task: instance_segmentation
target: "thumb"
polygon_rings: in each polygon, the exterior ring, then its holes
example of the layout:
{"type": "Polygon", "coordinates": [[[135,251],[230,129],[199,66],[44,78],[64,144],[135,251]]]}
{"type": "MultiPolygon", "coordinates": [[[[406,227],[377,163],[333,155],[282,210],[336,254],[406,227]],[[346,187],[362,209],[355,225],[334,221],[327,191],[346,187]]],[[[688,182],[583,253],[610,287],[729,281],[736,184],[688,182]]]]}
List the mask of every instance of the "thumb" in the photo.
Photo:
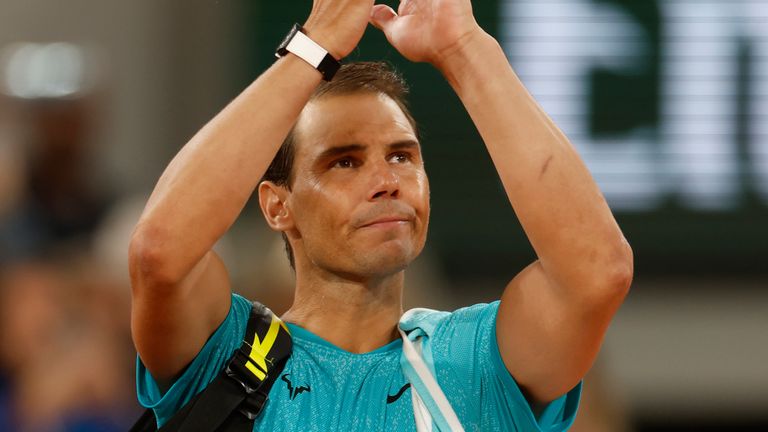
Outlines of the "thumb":
{"type": "Polygon", "coordinates": [[[379,4],[373,6],[371,13],[370,20],[369,20],[372,25],[386,33],[389,27],[394,21],[397,17],[396,13],[393,9],[386,5],[379,4]]]}

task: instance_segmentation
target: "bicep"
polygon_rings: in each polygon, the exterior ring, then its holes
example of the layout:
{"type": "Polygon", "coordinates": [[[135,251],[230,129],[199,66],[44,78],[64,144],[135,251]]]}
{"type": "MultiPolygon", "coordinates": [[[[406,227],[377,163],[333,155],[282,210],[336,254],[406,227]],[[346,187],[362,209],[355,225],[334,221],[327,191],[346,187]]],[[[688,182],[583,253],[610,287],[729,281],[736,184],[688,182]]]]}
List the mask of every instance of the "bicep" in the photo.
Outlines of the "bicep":
{"type": "Polygon", "coordinates": [[[154,286],[150,280],[133,279],[133,289],[131,323],[134,342],[141,360],[155,379],[159,382],[169,382],[181,372],[195,357],[211,335],[226,317],[230,307],[231,299],[229,278],[224,264],[215,252],[209,251],[180,282],[171,286],[154,286]]]}
{"type": "Polygon", "coordinates": [[[538,402],[548,402],[564,394],[577,385],[594,362],[609,323],[619,305],[591,303],[558,289],[548,277],[540,262],[536,261],[515,277],[505,289],[498,311],[496,336],[501,356],[506,367],[529,398],[538,402]]]}

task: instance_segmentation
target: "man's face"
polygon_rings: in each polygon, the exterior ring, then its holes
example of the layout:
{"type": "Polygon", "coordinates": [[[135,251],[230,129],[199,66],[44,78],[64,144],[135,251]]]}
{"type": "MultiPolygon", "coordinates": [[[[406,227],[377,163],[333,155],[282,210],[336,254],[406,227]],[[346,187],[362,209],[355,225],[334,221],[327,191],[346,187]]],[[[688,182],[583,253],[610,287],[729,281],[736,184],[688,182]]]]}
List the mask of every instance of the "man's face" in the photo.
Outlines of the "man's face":
{"type": "Polygon", "coordinates": [[[322,98],[307,105],[301,115],[296,128],[296,142],[292,188],[286,200],[286,206],[292,217],[294,228],[288,232],[297,254],[303,254],[312,265],[346,277],[381,277],[401,271],[421,252],[425,242],[429,215],[429,187],[418,142],[414,130],[397,104],[387,96],[375,94],[355,94],[322,98]]]}

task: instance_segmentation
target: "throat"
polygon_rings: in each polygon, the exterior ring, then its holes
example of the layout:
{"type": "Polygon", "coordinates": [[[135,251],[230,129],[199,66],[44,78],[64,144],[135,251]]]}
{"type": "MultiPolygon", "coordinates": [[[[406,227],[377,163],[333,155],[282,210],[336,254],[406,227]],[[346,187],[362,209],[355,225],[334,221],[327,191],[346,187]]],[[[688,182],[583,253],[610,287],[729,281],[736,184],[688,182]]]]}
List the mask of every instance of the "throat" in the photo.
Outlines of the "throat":
{"type": "Polygon", "coordinates": [[[402,312],[402,286],[378,287],[387,291],[370,292],[370,288],[339,285],[332,287],[328,286],[303,289],[297,284],[296,294],[293,305],[283,316],[283,320],[301,327],[339,348],[352,353],[364,353],[376,350],[399,338],[397,325],[402,312]]]}

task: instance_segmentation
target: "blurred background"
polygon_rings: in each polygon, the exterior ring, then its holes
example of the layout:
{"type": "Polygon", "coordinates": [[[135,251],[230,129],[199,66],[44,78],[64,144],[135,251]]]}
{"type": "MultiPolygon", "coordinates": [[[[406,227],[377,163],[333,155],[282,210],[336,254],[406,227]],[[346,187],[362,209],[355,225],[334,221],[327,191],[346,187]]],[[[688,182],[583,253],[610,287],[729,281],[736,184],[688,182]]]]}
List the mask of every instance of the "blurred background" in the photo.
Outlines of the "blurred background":
{"type": "MultiPolygon", "coordinates": [[[[635,252],[636,270],[632,292],[610,328],[598,362],[586,379],[584,399],[574,431],[767,431],[768,423],[768,2],[763,0],[485,0],[473,2],[480,25],[498,38],[524,83],[577,146],[605,194],[635,252]]],[[[0,10],[0,431],[124,431],[140,413],[135,401],[133,369],[135,356],[129,334],[128,237],[155,182],[176,151],[208,120],[273,61],[273,50],[293,23],[307,18],[312,2],[202,1],[155,2],[3,0],[0,10]]],[[[433,217],[427,250],[408,274],[408,305],[448,309],[497,298],[506,282],[535,257],[514,217],[483,144],[456,96],[431,66],[408,63],[372,28],[349,60],[387,59],[404,73],[412,88],[412,109],[422,128],[424,151],[432,186],[433,217]]],[[[267,229],[254,201],[217,247],[229,266],[236,290],[281,312],[290,305],[292,280],[279,237],[267,229]]]]}

